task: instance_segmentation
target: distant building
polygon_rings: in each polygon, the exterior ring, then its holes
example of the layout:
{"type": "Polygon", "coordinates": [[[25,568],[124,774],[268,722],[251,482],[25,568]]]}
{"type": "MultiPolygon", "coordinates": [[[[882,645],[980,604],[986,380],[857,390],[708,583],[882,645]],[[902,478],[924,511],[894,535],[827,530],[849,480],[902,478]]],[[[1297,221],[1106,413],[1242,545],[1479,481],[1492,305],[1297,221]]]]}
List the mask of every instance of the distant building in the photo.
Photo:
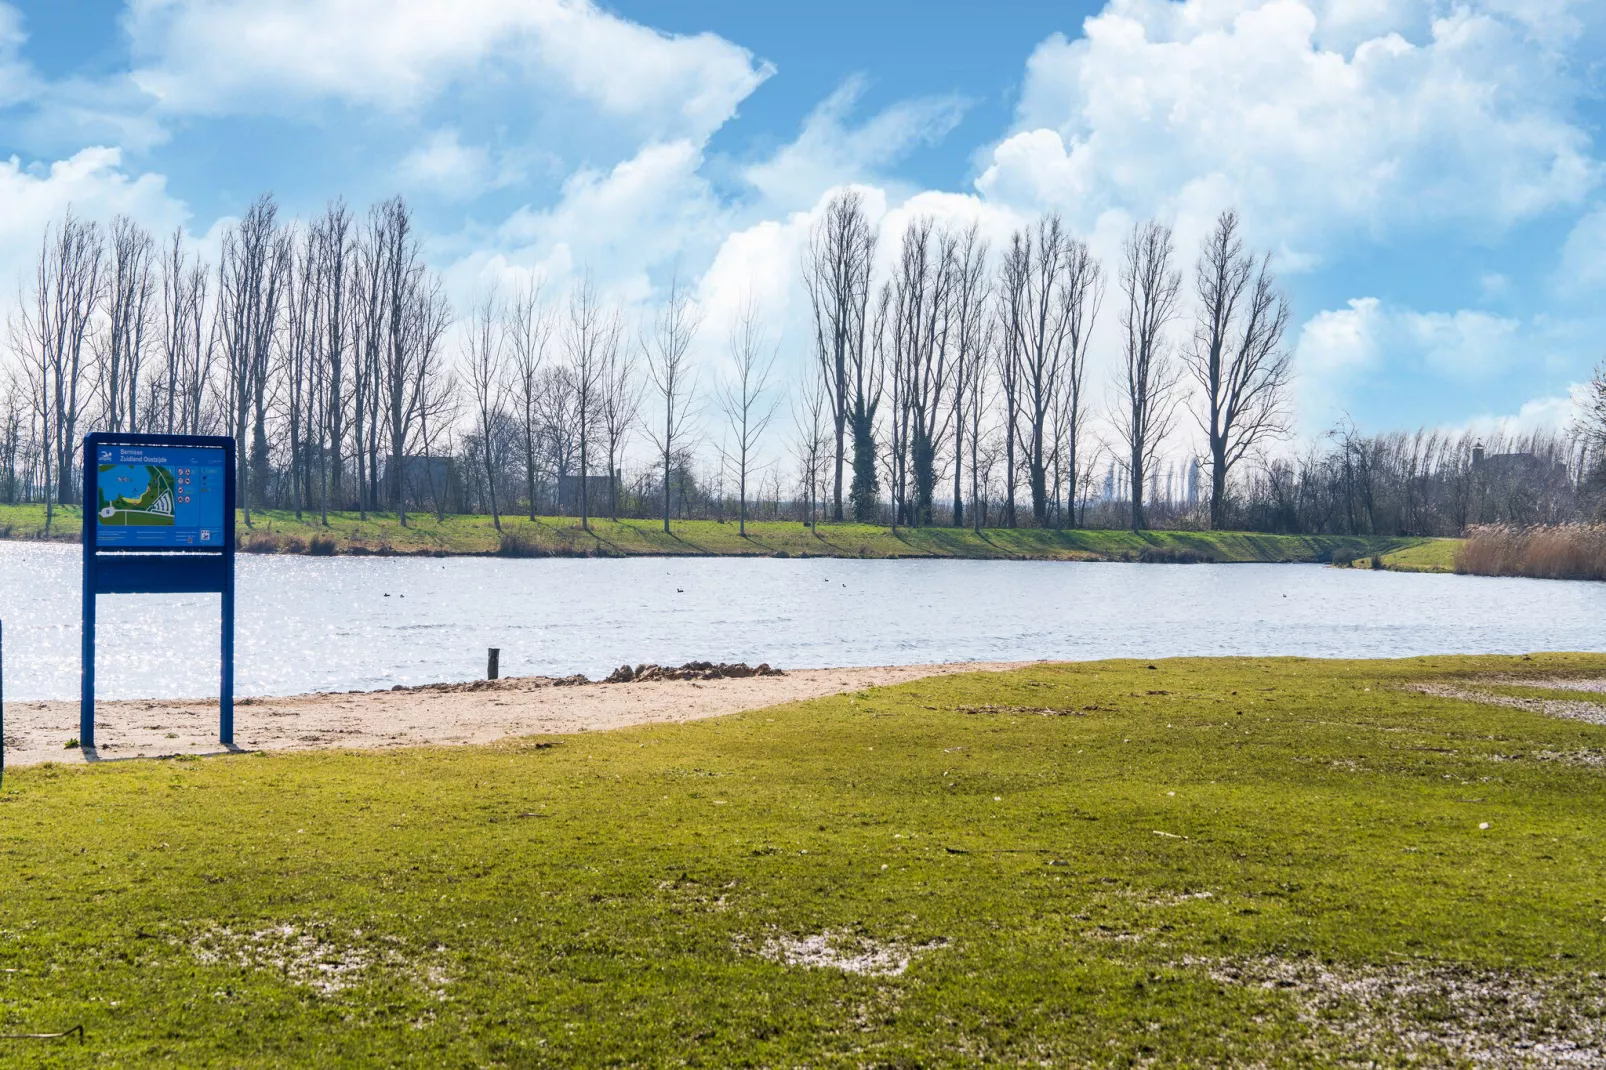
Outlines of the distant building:
{"type": "MultiPolygon", "coordinates": [[[[610,499],[610,477],[605,470],[601,472],[590,472],[585,481],[585,490],[588,506],[588,515],[596,515],[607,510],[610,499]]],[[[581,477],[577,474],[561,476],[558,481],[558,497],[560,509],[565,515],[580,515],[581,477]]],[[[616,488],[621,484],[620,473],[616,470],[611,479],[616,488]]]]}
{"type": "Polygon", "coordinates": [[[1473,472],[1485,480],[1501,480],[1514,478],[1524,480],[1567,479],[1565,464],[1530,453],[1487,454],[1484,446],[1480,441],[1472,449],[1473,472]]]}
{"type": "MultiPolygon", "coordinates": [[[[409,508],[436,508],[438,501],[443,511],[451,513],[461,512],[463,501],[455,460],[451,457],[408,455],[402,458],[402,481],[409,508]]],[[[389,502],[392,475],[391,458],[381,458],[380,492],[382,501],[389,502]]]]}
{"type": "Polygon", "coordinates": [[[1201,469],[1197,457],[1189,459],[1186,480],[1186,497],[1187,505],[1191,508],[1198,505],[1200,496],[1201,469]]]}

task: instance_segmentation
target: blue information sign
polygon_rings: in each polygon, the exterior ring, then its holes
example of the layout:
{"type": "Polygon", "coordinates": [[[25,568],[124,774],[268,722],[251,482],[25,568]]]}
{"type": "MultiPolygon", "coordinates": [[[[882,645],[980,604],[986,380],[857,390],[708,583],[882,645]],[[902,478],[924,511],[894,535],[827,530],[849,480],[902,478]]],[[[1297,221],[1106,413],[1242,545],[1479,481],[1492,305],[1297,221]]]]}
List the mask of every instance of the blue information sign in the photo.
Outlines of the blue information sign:
{"type": "Polygon", "coordinates": [[[224,492],[229,470],[223,448],[187,448],[140,445],[102,445],[96,448],[96,481],[95,524],[97,548],[221,548],[224,530],[224,492]]]}
{"type": "Polygon", "coordinates": [[[106,594],[186,593],[213,592],[221,594],[220,741],[233,745],[233,695],[235,456],[233,439],[223,437],[95,433],[84,439],[83,612],[80,742],[87,754],[95,754],[95,664],[97,595],[106,594]]]}

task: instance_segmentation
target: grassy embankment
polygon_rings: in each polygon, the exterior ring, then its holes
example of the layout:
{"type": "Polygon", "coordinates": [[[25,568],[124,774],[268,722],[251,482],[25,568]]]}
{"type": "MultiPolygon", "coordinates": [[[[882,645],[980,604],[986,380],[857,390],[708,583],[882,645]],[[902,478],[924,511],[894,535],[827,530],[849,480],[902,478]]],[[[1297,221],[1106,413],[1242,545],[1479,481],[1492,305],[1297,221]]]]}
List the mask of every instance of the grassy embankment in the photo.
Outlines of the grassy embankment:
{"type": "Polygon", "coordinates": [[[446,750],[252,756],[12,770],[0,795],[0,1034],[85,1026],[87,1043],[0,1041],[0,1063],[46,1066],[673,1065],[939,1066],[991,1062],[1048,1065],[1412,1065],[1545,1065],[1571,1042],[1581,1063],[1603,1059],[1601,973],[1605,968],[1606,727],[1404,690],[1409,684],[1489,673],[1606,675],[1606,656],[1355,661],[1242,660],[1093,663],[939,679],[696,723],[446,750]],[[858,956],[881,973],[845,973],[831,959],[858,956]]]}
{"type": "MultiPolygon", "coordinates": [[[[714,521],[677,521],[668,535],[655,520],[591,521],[591,531],[582,530],[576,518],[502,518],[505,537],[498,534],[488,516],[459,514],[438,522],[433,514],[413,514],[404,528],[393,514],[332,514],[327,529],[311,514],[301,521],[286,511],[254,513],[252,528],[238,527],[242,547],[264,553],[484,554],[506,552],[527,556],[730,555],[734,556],[931,557],[1074,560],[1186,559],[1231,562],[1324,561],[1337,549],[1386,554],[1415,547],[1429,540],[1335,536],[1283,536],[1252,533],[1161,531],[1144,532],[1030,529],[987,529],[983,533],[947,528],[898,529],[856,524],[827,524],[814,533],[798,522],[750,522],[746,540],[738,535],[737,524],[714,521]]],[[[43,506],[0,506],[0,532],[15,538],[43,538],[43,506]]],[[[58,511],[51,537],[75,540],[81,528],[77,509],[58,511]]]]}

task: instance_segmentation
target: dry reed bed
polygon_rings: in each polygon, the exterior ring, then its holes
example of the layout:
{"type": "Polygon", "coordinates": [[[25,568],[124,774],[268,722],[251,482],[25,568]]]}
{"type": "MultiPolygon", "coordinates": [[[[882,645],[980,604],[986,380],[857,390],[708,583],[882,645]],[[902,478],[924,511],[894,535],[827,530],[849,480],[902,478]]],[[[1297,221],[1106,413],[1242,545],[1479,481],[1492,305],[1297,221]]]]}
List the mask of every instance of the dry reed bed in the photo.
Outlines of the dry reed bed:
{"type": "Polygon", "coordinates": [[[1458,573],[1494,576],[1515,576],[1536,578],[1606,580],[1606,524],[1571,523],[1558,525],[1521,527],[1505,526],[1483,526],[1471,528],[1456,556],[1455,569],[1458,573]]]}

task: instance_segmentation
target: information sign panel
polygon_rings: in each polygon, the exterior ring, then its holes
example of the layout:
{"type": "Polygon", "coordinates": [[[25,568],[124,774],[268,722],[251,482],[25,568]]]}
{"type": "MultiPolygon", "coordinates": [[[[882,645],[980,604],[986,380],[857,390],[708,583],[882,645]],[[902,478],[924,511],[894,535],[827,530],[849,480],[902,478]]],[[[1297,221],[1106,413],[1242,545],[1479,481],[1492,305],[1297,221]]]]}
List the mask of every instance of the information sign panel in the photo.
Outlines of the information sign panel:
{"type": "Polygon", "coordinates": [[[142,445],[100,445],[96,450],[95,548],[132,549],[221,548],[223,543],[225,485],[228,469],[223,448],[189,448],[142,445]]]}
{"type": "Polygon", "coordinates": [[[225,437],[95,433],[84,439],[83,611],[80,743],[91,754],[95,748],[95,664],[97,595],[214,592],[221,594],[220,741],[233,744],[233,689],[235,457],[233,440],[225,437]]]}

